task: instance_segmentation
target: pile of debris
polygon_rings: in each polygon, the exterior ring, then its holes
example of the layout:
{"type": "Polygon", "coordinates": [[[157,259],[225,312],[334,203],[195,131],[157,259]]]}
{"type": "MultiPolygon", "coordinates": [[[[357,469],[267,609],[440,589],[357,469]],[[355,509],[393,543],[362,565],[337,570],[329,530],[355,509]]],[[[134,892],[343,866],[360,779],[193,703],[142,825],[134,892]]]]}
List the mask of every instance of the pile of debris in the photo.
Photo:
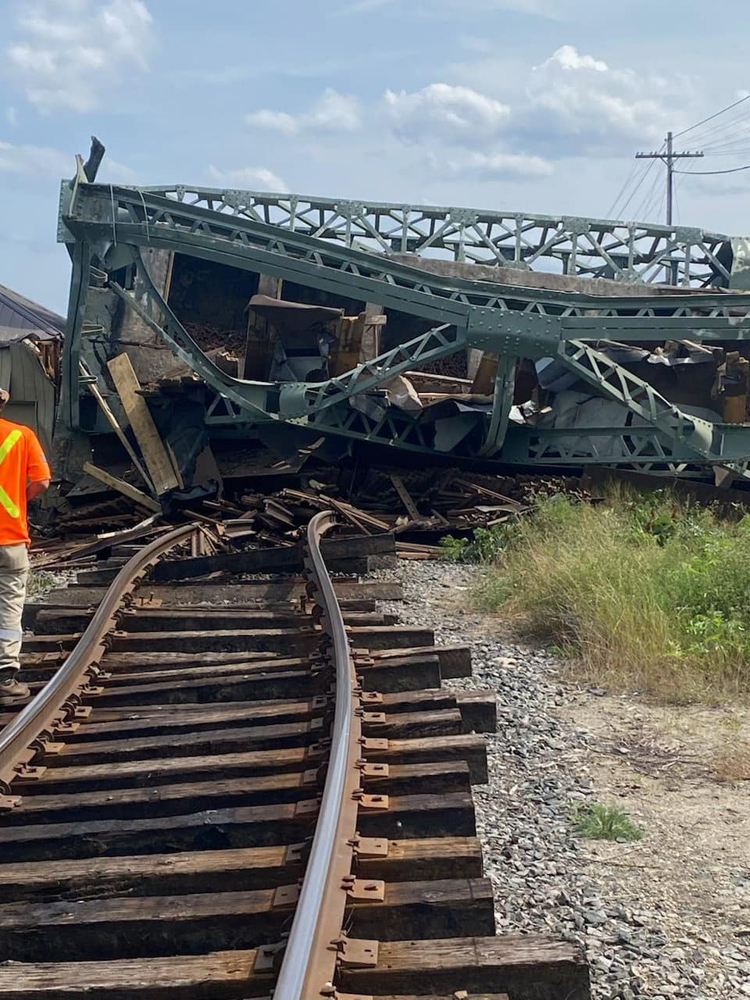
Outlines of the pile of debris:
{"type": "Polygon", "coordinates": [[[422,559],[441,557],[440,538],[448,534],[467,536],[477,528],[502,524],[533,509],[540,498],[562,492],[585,496],[578,479],[569,477],[497,476],[471,473],[461,469],[430,468],[414,470],[373,466],[364,471],[326,464],[307,455],[293,462],[277,461],[269,451],[257,451],[250,461],[246,454],[237,461],[226,455],[216,463],[221,485],[214,494],[190,496],[190,491],[173,490],[154,501],[136,488],[123,493],[127,472],[111,473],[86,464],[88,474],[58,505],[53,534],[37,539],[33,550],[35,566],[42,567],[93,557],[92,545],[104,552],[108,541],[165,523],[195,519],[215,531],[230,520],[247,522],[242,537],[253,546],[295,546],[301,528],[318,510],[333,509],[350,529],[367,536],[386,532],[395,536],[397,553],[401,558],[422,559]],[[96,533],[105,524],[108,532],[96,533]]]}

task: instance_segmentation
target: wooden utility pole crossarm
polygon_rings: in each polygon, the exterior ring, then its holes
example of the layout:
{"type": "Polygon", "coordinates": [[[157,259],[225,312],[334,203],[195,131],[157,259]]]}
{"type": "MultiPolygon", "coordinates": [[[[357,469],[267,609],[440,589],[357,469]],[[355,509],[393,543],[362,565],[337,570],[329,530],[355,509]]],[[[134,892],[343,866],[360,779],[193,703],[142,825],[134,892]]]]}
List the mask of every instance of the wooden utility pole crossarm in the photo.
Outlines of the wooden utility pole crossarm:
{"type": "Polygon", "coordinates": [[[660,159],[667,165],[667,178],[666,221],[668,225],[672,225],[673,209],[673,186],[674,164],[676,160],[692,158],[702,158],[705,154],[701,151],[693,151],[675,152],[673,148],[673,133],[669,131],[665,140],[666,150],[646,152],[639,152],[635,154],[635,159],[660,159]]]}

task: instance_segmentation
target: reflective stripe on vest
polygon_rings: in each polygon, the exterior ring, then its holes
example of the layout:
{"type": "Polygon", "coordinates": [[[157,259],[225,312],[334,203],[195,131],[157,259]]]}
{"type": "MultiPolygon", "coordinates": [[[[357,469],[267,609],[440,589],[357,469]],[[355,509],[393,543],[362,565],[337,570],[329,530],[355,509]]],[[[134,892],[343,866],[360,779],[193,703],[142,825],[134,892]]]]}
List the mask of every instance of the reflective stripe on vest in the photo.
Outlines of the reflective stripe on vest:
{"type": "MultiPolygon", "coordinates": [[[[0,467],[14,446],[23,436],[21,430],[13,430],[0,446],[0,467]]],[[[21,512],[18,505],[8,494],[4,488],[0,485],[0,504],[12,518],[18,518],[21,512]]]]}

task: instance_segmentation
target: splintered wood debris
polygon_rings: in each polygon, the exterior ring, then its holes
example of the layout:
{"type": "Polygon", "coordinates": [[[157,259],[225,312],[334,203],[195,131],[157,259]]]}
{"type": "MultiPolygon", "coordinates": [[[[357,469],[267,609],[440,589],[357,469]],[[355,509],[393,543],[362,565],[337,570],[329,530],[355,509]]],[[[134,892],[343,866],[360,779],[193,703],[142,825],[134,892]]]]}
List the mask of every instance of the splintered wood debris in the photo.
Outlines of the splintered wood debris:
{"type": "Polygon", "coordinates": [[[317,510],[334,509],[349,533],[373,536],[384,533],[394,535],[396,554],[403,559],[435,559],[444,553],[439,540],[448,533],[468,535],[477,528],[502,524],[533,509],[540,497],[562,492],[583,495],[578,479],[558,477],[480,475],[457,469],[431,468],[416,470],[373,466],[365,470],[329,465],[307,455],[288,463],[276,460],[268,452],[256,451],[236,461],[221,455],[217,462],[219,482],[215,491],[191,496],[189,490],[171,492],[181,500],[172,504],[169,493],[161,496],[158,501],[122,478],[129,473],[120,466],[111,471],[88,462],[84,468],[88,475],[60,502],[53,526],[35,540],[31,558],[37,568],[83,562],[93,565],[114,545],[149,527],[193,519],[203,523],[219,545],[226,522],[242,522],[243,543],[258,547],[292,547],[297,545],[301,528],[317,510]]]}

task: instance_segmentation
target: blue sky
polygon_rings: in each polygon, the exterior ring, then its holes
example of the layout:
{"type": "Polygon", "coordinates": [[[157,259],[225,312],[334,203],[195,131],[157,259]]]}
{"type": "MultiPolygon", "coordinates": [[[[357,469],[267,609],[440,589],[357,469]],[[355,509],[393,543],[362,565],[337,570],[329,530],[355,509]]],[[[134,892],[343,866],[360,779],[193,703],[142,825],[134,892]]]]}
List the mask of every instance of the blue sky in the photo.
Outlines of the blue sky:
{"type": "MultiPolygon", "coordinates": [[[[679,6],[634,0],[617,5],[551,0],[134,0],[0,0],[0,282],[65,312],[69,274],[67,253],[54,242],[59,179],[72,174],[75,152],[87,153],[92,132],[108,146],[100,180],[132,184],[187,183],[403,202],[474,206],[524,212],[663,220],[663,167],[633,161],[634,151],[659,147],[668,128],[678,132],[749,93],[745,46],[736,38],[748,15],[738,0],[725,0],[721,18],[708,22],[705,3],[687,0],[679,6]]],[[[750,234],[750,177],[750,172],[678,178],[676,222],[732,234],[750,234]]],[[[688,169],[725,170],[750,163],[750,100],[715,121],[689,131],[681,142],[711,152],[703,161],[687,162],[688,169]]]]}

